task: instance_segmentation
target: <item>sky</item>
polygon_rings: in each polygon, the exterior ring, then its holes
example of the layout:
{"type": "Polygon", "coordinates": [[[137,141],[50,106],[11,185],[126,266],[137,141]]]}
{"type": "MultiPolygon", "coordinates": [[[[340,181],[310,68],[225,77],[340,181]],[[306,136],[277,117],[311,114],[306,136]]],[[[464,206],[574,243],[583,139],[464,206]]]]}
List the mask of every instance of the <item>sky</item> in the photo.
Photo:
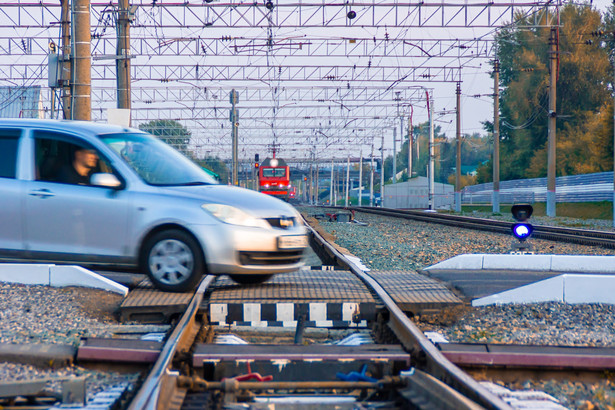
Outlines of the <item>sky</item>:
{"type": "MultiPolygon", "coordinates": [[[[464,134],[480,133],[486,135],[481,122],[493,120],[493,81],[490,76],[491,64],[487,58],[465,61],[461,82],[461,127],[464,134]]],[[[479,38],[487,34],[492,35],[493,29],[467,28],[399,28],[396,33],[395,28],[382,25],[376,28],[354,27],[357,37],[382,37],[389,32],[393,38],[410,42],[414,39],[466,39],[479,38]]],[[[447,137],[452,138],[456,135],[456,124],[454,111],[456,107],[455,83],[421,83],[420,85],[434,89],[435,123],[447,137]]],[[[206,28],[158,29],[150,29],[145,33],[152,39],[158,38],[163,41],[173,45],[177,39],[204,36],[218,37],[229,34],[227,28],[211,26],[206,28]]],[[[392,55],[382,58],[374,58],[365,55],[352,57],[343,64],[365,65],[367,61],[376,65],[396,65],[400,67],[435,66],[442,64],[454,66],[460,63],[455,60],[443,63],[441,59],[417,59],[392,55]]],[[[315,64],[322,63],[314,58],[301,60],[286,56],[261,55],[247,59],[240,57],[218,57],[224,60],[223,64],[270,64],[274,67],[290,64],[315,64]]],[[[349,33],[348,28],[328,29],[323,33],[322,28],[301,27],[290,32],[289,28],[274,28],[274,36],[277,40],[305,36],[305,38],[329,36],[340,38],[349,33]]],[[[413,101],[413,122],[417,124],[428,120],[425,101],[413,101]]],[[[183,57],[182,63],[198,64],[202,67],[212,62],[217,57],[210,55],[201,55],[192,57],[183,57]]],[[[12,38],[27,38],[37,27],[21,32],[7,26],[2,29],[12,38]]],[[[239,28],[232,35],[259,36],[262,40],[267,33],[266,29],[252,30],[239,28]]],[[[133,62],[148,65],[155,62],[155,58],[145,55],[135,55],[133,62]]],[[[611,0],[594,0],[591,5],[604,12],[610,6],[611,0]]],[[[160,11],[149,5],[140,8],[140,13],[151,13],[151,17],[154,21],[160,11]]],[[[24,63],[40,56],[29,56],[24,54],[15,58],[17,63],[24,63]]],[[[385,149],[390,150],[392,146],[392,128],[386,137],[385,149]]],[[[275,87],[275,81],[251,83],[261,87],[275,87]]],[[[36,30],[36,35],[50,37],[59,30],[55,29],[43,34],[36,30]]],[[[113,40],[115,36],[113,28],[108,27],[105,36],[113,40]]],[[[217,107],[227,109],[227,99],[224,95],[217,107]]],[[[96,60],[95,64],[114,64],[111,60],[96,60]]],[[[212,85],[206,82],[192,83],[202,88],[212,85]]],[[[357,147],[348,144],[347,149],[356,151],[357,147]]],[[[245,158],[254,157],[252,152],[246,152],[245,158]]],[[[143,84],[138,82],[133,85],[133,90],[143,84]]],[[[104,106],[92,105],[96,107],[102,113],[104,106]]],[[[259,101],[259,103],[271,105],[271,101],[259,101]]],[[[328,57],[327,63],[332,64],[333,57],[328,57]]],[[[164,88],[158,81],[153,86],[164,88]]],[[[104,101],[111,106],[115,105],[113,101],[104,101]]],[[[222,151],[228,151],[226,141],[222,151]]],[[[494,0],[508,3],[512,0],[494,0]]],[[[46,78],[42,78],[41,82],[46,84],[46,78]]],[[[114,88],[114,82],[107,85],[114,88]]],[[[170,105],[174,101],[164,101],[170,105]]],[[[223,135],[228,135],[226,127],[223,135]]],[[[135,35],[140,31],[134,28],[135,35]]],[[[399,128],[396,136],[399,140],[399,128]]],[[[345,20],[345,13],[340,17],[345,20]]],[[[168,65],[173,65],[177,58],[168,65]]],[[[276,0],[280,2],[293,0],[276,0]]],[[[0,85],[8,85],[1,81],[0,85]]],[[[408,87],[413,83],[405,83],[408,87]]]]}

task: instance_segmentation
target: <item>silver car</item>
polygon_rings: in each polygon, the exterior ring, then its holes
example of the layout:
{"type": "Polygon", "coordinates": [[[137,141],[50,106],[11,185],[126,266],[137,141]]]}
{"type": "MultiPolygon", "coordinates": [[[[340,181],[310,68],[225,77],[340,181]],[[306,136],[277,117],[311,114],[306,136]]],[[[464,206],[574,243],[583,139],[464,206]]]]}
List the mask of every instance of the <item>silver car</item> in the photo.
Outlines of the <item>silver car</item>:
{"type": "Polygon", "coordinates": [[[78,264],[82,266],[131,270],[138,269],[147,274],[156,287],[168,291],[187,291],[195,287],[203,274],[229,274],[237,283],[255,283],[265,281],[273,274],[294,271],[303,265],[303,254],[308,242],[306,230],[297,211],[284,201],[251,190],[219,184],[198,166],[173,148],[151,135],[139,130],[88,122],[44,120],[0,119],[0,260],[78,264]]]}

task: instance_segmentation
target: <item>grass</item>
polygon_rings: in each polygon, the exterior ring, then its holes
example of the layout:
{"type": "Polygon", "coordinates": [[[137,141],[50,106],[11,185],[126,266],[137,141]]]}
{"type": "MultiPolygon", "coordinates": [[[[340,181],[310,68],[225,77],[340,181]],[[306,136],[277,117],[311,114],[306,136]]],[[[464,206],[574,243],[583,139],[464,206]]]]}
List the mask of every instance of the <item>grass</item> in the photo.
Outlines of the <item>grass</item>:
{"type": "MultiPolygon", "coordinates": [[[[559,217],[566,217],[582,219],[596,219],[613,220],[613,203],[605,201],[603,202],[573,203],[556,203],[556,215],[559,217]]],[[[482,212],[491,212],[492,207],[490,203],[485,205],[463,205],[461,210],[465,213],[470,213],[475,210],[482,212]]],[[[534,209],[533,216],[546,216],[546,203],[532,203],[534,209]]],[[[500,205],[500,215],[510,214],[511,205],[500,205]]]]}

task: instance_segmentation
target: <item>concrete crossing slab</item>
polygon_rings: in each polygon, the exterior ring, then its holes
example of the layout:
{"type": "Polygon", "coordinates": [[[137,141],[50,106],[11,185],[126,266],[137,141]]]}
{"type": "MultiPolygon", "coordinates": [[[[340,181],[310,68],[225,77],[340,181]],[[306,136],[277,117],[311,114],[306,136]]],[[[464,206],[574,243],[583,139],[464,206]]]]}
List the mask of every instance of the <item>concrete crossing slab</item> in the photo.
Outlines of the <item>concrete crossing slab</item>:
{"type": "Polygon", "coordinates": [[[584,303],[615,303],[615,256],[569,255],[470,254],[457,256],[424,269],[423,273],[449,283],[459,290],[471,300],[473,307],[500,303],[528,303],[547,302],[584,303]]]}

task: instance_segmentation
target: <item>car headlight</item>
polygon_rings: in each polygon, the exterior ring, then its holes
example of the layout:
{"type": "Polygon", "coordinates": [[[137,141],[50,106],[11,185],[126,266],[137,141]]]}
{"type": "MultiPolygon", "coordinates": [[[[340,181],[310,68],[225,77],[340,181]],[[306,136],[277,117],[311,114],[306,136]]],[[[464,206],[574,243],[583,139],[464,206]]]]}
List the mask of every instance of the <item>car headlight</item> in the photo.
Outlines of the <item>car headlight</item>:
{"type": "Polygon", "coordinates": [[[219,204],[204,204],[200,206],[216,218],[223,222],[234,225],[257,227],[268,229],[270,226],[265,220],[254,217],[237,208],[231,206],[219,204]]]}

